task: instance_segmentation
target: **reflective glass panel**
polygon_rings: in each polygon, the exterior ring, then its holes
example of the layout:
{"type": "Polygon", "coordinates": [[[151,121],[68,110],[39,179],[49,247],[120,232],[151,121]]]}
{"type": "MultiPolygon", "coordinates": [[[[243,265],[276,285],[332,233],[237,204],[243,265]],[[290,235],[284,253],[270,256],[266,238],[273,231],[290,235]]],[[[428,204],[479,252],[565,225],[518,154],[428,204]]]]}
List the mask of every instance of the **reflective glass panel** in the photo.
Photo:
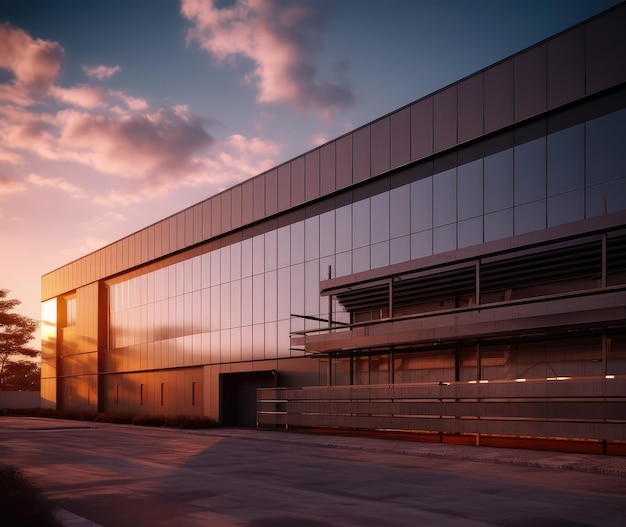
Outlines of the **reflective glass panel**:
{"type": "Polygon", "coordinates": [[[433,223],[432,212],[432,176],[410,184],[411,208],[411,232],[418,232],[432,228],[433,223]]]}
{"type": "Polygon", "coordinates": [[[484,215],[484,241],[486,242],[509,237],[513,235],[513,208],[503,210],[484,215]]]}
{"type": "Polygon", "coordinates": [[[390,217],[389,210],[389,192],[385,192],[371,197],[371,244],[384,241],[389,240],[389,223],[390,217]]]}
{"type": "Polygon", "coordinates": [[[499,210],[505,209],[513,205],[513,150],[510,149],[488,156],[484,158],[484,208],[486,213],[493,212],[499,210]]]}
{"type": "Polygon", "coordinates": [[[351,204],[343,207],[336,209],[336,218],[335,231],[336,249],[337,253],[352,249],[352,225],[351,204]]]}
{"type": "Polygon", "coordinates": [[[411,259],[411,245],[410,236],[404,236],[392,239],[390,242],[390,264],[400,263],[411,259]]]}
{"type": "Polygon", "coordinates": [[[319,264],[318,260],[314,260],[305,263],[305,314],[312,316],[319,316],[319,300],[320,296],[319,291],[319,264]]]}
{"type": "Polygon", "coordinates": [[[277,249],[277,231],[270,231],[264,235],[265,239],[265,271],[274,270],[277,268],[277,260],[278,256],[277,249]]]}
{"type": "Polygon", "coordinates": [[[353,203],[352,209],[352,243],[353,248],[362,247],[370,243],[370,199],[366,199],[353,203]]]}
{"type": "Polygon", "coordinates": [[[278,256],[278,267],[280,268],[285,267],[290,265],[290,257],[291,253],[290,242],[290,226],[286,226],[281,228],[277,230],[278,256]]]}
{"type": "Polygon", "coordinates": [[[253,276],[264,272],[265,256],[265,239],[264,235],[259,235],[252,238],[252,264],[253,276]]]}
{"type": "Polygon", "coordinates": [[[294,223],[290,227],[291,231],[290,235],[291,253],[291,265],[304,262],[304,221],[294,223]]]}
{"type": "Polygon", "coordinates": [[[483,216],[472,218],[465,220],[459,221],[458,226],[458,247],[461,248],[479,244],[483,242],[483,216]]]}
{"type": "Polygon", "coordinates": [[[514,218],[515,234],[521,234],[541,229],[546,227],[546,199],[514,207],[514,218]]]}
{"type": "Polygon", "coordinates": [[[473,162],[462,165],[458,167],[458,219],[462,220],[482,215],[483,211],[483,161],[480,159],[473,162]]]}
{"type": "Polygon", "coordinates": [[[320,256],[323,257],[333,255],[335,250],[335,215],[333,210],[325,213],[320,216],[320,256]]]}
{"type": "Polygon", "coordinates": [[[319,216],[314,216],[305,220],[305,260],[308,261],[319,257],[320,237],[319,216]]]}
{"type": "Polygon", "coordinates": [[[352,272],[356,273],[359,272],[366,271],[370,269],[370,246],[366,246],[356,249],[354,249],[352,253],[352,272]]]}
{"type": "Polygon", "coordinates": [[[302,315],[304,314],[304,292],[305,288],[304,279],[304,264],[299,264],[291,267],[291,314],[302,315]]]}
{"type": "Polygon", "coordinates": [[[252,293],[253,309],[253,324],[265,322],[264,312],[265,310],[265,286],[264,281],[265,275],[263,274],[253,276],[253,289],[252,293]]]}
{"type": "Polygon", "coordinates": [[[220,265],[221,269],[220,274],[220,279],[221,283],[230,281],[231,277],[231,246],[227,246],[220,249],[220,256],[221,254],[220,265]]]}
{"type": "Polygon", "coordinates": [[[239,327],[241,324],[241,282],[237,280],[230,283],[231,306],[231,312],[230,317],[231,327],[239,327]]]}
{"type": "Polygon", "coordinates": [[[410,234],[410,217],[411,199],[410,188],[407,184],[401,187],[390,190],[390,237],[393,238],[410,234]]]}
{"type": "Polygon", "coordinates": [[[352,251],[347,251],[342,253],[338,253],[336,256],[336,272],[335,276],[343,276],[348,275],[352,273],[352,251]]]}
{"type": "Polygon", "coordinates": [[[389,241],[384,241],[376,244],[372,244],[370,257],[371,265],[372,269],[381,267],[389,265],[389,241]]]}
{"type": "Polygon", "coordinates": [[[456,167],[434,175],[433,180],[433,215],[435,227],[449,224],[456,221],[457,199],[456,190],[457,192],[456,181],[456,167]]]}
{"type": "Polygon", "coordinates": [[[625,146],[626,130],[626,109],[586,122],[586,185],[591,185],[622,177],[626,174],[626,150],[625,146]]]}
{"type": "Polygon", "coordinates": [[[428,230],[417,233],[411,235],[411,259],[415,259],[432,255],[433,253],[433,237],[432,230],[428,230]]]}
{"type": "Polygon", "coordinates": [[[452,223],[452,224],[434,228],[433,231],[433,248],[435,254],[456,249],[457,237],[457,227],[456,223],[452,223]]]}
{"type": "Polygon", "coordinates": [[[548,195],[552,196],[584,187],[584,125],[581,124],[552,134],[547,137],[547,163],[548,171],[547,175],[548,195]]]}
{"type": "Polygon", "coordinates": [[[548,208],[547,214],[548,222],[548,227],[559,225],[578,220],[584,219],[585,208],[584,199],[584,192],[583,189],[558,195],[548,198],[547,206],[548,208]]]}
{"type": "Polygon", "coordinates": [[[277,280],[277,290],[278,294],[277,303],[277,315],[278,319],[288,319],[290,315],[290,268],[282,268],[278,270],[277,280]]]}
{"type": "Polygon", "coordinates": [[[241,262],[241,243],[236,243],[230,246],[231,252],[231,279],[236,280],[241,278],[241,269],[242,271],[241,262]]]}
{"type": "Polygon", "coordinates": [[[545,137],[542,137],[515,147],[514,158],[515,164],[514,181],[515,205],[531,202],[546,197],[546,142],[545,137]]]}
{"type": "Polygon", "coordinates": [[[277,271],[272,271],[265,274],[265,281],[264,285],[265,289],[265,313],[264,313],[266,321],[273,321],[277,319],[277,271]]]}
{"type": "Polygon", "coordinates": [[[252,290],[252,278],[248,277],[241,280],[241,322],[242,326],[246,326],[252,324],[252,305],[253,301],[252,290]]]}
{"type": "Polygon", "coordinates": [[[248,239],[241,242],[241,260],[242,264],[241,277],[248,277],[252,275],[252,239],[248,239]]]}
{"type": "Polygon", "coordinates": [[[587,188],[586,194],[586,217],[591,217],[622,210],[626,210],[626,178],[616,180],[587,188]]]}

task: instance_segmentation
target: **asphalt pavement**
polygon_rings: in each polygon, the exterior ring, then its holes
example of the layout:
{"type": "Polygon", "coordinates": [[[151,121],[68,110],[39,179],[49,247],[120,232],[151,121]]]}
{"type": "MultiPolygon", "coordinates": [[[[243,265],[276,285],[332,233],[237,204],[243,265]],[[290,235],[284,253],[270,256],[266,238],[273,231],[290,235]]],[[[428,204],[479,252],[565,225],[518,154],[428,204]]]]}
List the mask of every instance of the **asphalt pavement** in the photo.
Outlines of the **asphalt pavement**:
{"type": "Polygon", "coordinates": [[[626,457],[532,450],[431,443],[354,435],[307,433],[293,431],[220,428],[205,430],[159,429],[110,424],[45,419],[0,417],[1,457],[26,469],[27,475],[37,479],[47,495],[59,505],[58,515],[66,527],[186,526],[307,527],[383,525],[496,525],[509,527],[528,524],[571,526],[620,525],[626,511],[626,457]]]}

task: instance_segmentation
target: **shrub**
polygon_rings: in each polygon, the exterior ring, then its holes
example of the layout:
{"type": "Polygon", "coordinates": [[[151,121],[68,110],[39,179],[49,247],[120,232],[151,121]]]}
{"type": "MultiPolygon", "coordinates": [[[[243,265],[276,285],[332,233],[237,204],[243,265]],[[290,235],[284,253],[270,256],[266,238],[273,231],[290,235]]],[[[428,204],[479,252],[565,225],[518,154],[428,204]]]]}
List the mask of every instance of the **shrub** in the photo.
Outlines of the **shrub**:
{"type": "Polygon", "coordinates": [[[13,527],[62,527],[62,523],[55,518],[53,505],[44,497],[40,489],[20,472],[18,468],[12,465],[0,464],[0,510],[3,525],[9,525],[13,527]]]}

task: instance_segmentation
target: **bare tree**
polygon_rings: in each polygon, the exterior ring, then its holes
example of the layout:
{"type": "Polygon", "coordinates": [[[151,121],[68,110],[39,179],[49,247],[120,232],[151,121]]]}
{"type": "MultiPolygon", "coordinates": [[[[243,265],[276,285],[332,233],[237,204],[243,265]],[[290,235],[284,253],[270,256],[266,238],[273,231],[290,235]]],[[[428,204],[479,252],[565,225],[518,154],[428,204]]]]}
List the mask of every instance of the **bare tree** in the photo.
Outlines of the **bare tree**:
{"type": "Polygon", "coordinates": [[[36,350],[28,347],[25,345],[34,338],[34,334],[38,326],[38,322],[28,317],[15,313],[11,312],[15,307],[21,304],[20,300],[7,298],[9,292],[5,289],[0,289],[0,390],[2,387],[5,371],[7,364],[13,362],[20,362],[26,357],[36,357],[40,352],[36,350]]]}

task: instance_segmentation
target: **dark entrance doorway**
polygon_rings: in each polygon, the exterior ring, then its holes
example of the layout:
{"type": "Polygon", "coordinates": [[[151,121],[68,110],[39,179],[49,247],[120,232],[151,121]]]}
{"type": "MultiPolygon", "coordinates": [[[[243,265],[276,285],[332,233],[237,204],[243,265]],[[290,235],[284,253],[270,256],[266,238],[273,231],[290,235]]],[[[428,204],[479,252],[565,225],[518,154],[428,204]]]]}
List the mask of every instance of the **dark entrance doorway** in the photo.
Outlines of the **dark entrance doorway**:
{"type": "Polygon", "coordinates": [[[220,374],[220,423],[225,426],[237,426],[252,427],[256,426],[256,388],[269,388],[277,386],[278,371],[274,370],[267,371],[249,372],[227,373],[220,374]]]}

